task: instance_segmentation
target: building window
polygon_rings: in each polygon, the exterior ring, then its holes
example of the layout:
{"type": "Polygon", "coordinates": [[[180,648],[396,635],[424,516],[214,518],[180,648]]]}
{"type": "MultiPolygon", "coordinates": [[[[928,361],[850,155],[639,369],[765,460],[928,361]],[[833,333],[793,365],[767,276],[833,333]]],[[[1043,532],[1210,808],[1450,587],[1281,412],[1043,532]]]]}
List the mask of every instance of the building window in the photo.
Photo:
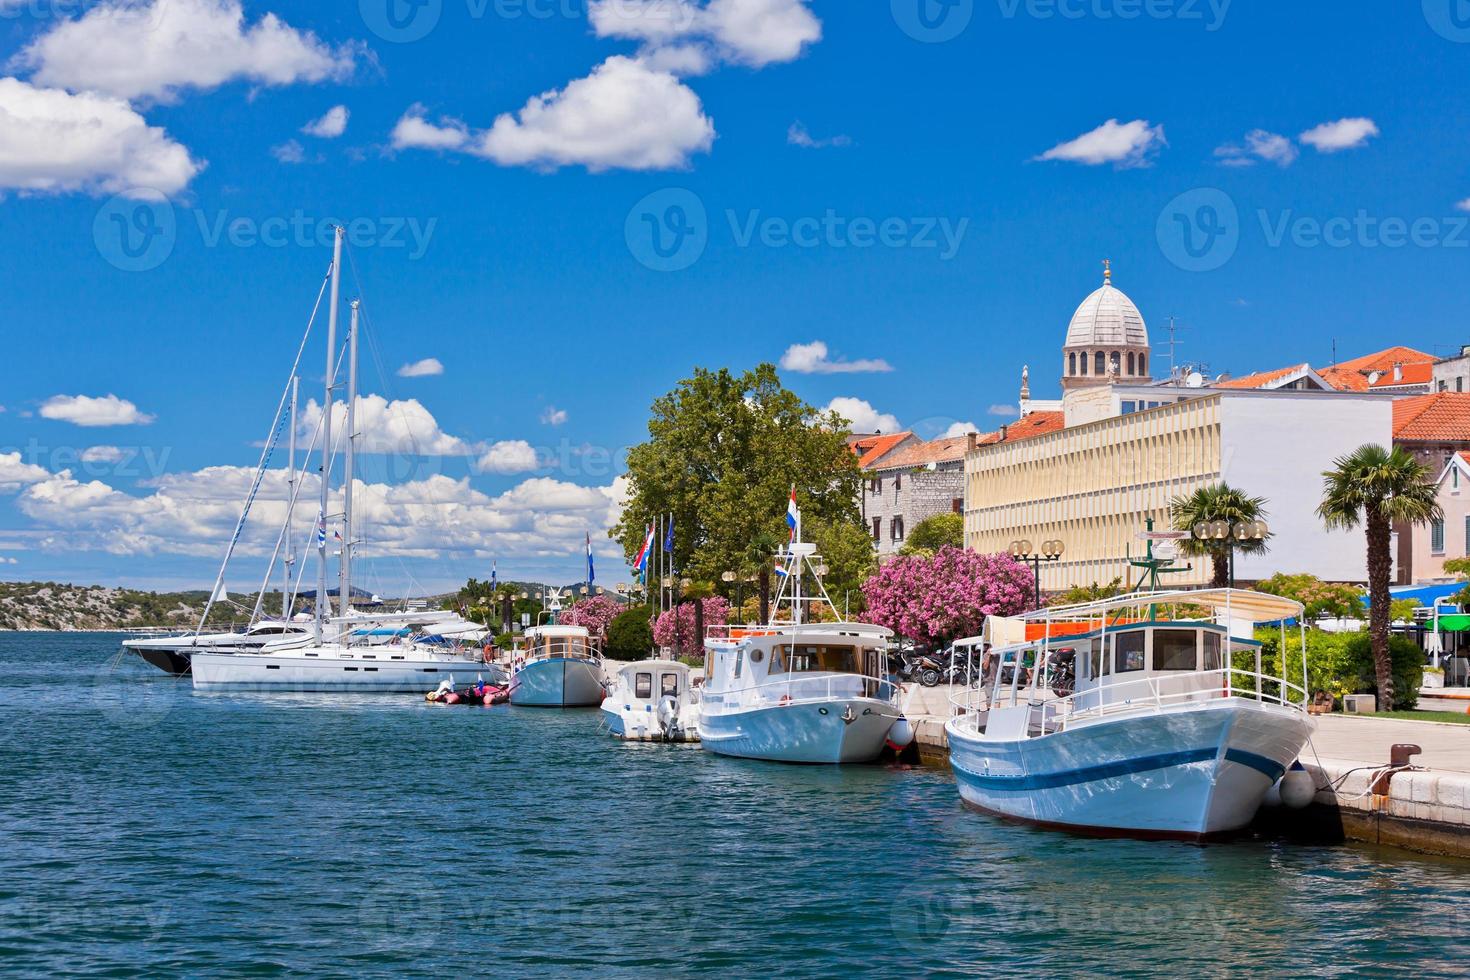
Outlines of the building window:
{"type": "Polygon", "coordinates": [[[1127,356],[1128,374],[1131,376],[1135,375],[1135,365],[1136,367],[1135,355],[1133,352],[1129,352],[1127,356]]]}
{"type": "Polygon", "coordinates": [[[1121,374],[1121,356],[1119,352],[1115,351],[1111,355],[1111,369],[1113,374],[1121,374]]]}
{"type": "MultiPolygon", "coordinates": [[[[956,514],[963,514],[964,508],[964,503],[963,498],[952,498],[952,512],[956,514]]],[[[1467,549],[1467,554],[1470,554],[1470,549],[1467,549]]],[[[1469,518],[1466,522],[1470,522],[1469,518]]]]}
{"type": "Polygon", "coordinates": [[[1135,413],[1138,409],[1138,403],[1134,400],[1123,400],[1120,407],[1121,409],[1120,414],[1126,415],[1135,413]]]}
{"type": "Polygon", "coordinates": [[[1448,390],[1446,381],[1442,379],[1437,382],[1437,390],[1440,392],[1444,392],[1448,390]]]}
{"type": "Polygon", "coordinates": [[[870,481],[870,486],[871,492],[875,495],[881,495],[882,489],[882,477],[876,477],[870,481]]]}
{"type": "Polygon", "coordinates": [[[1103,376],[1106,372],[1106,357],[1105,353],[1101,351],[1096,351],[1094,357],[1094,374],[1098,376],[1103,376]]]}
{"type": "Polygon", "coordinates": [[[1470,557],[1470,517],[1465,518],[1465,555],[1470,557]]]}
{"type": "Polygon", "coordinates": [[[1455,390],[1458,392],[1463,392],[1464,388],[1463,385],[1464,381],[1464,377],[1456,377],[1455,382],[1455,390]]]}
{"type": "Polygon", "coordinates": [[[881,540],[881,517],[872,517],[872,536],[874,541],[877,542],[881,540]]]}
{"type": "Polygon", "coordinates": [[[1085,377],[1088,373],[1088,357],[1086,351],[1082,352],[1079,360],[1080,366],[1079,374],[1085,377]]]}
{"type": "Polygon", "coordinates": [[[1452,466],[1451,468],[1452,484],[1452,490],[1458,490],[1459,486],[1459,474],[1458,467],[1452,466]]]}
{"type": "Polygon", "coordinates": [[[1148,372],[1147,365],[1147,354],[1143,353],[1138,353],[1138,374],[1141,376],[1146,376],[1148,372]]]}
{"type": "Polygon", "coordinates": [[[1431,522],[1431,553],[1440,555],[1444,554],[1445,536],[1445,525],[1443,519],[1436,519],[1431,522]]]}
{"type": "Polygon", "coordinates": [[[892,518],[891,525],[892,540],[896,542],[904,540],[904,525],[902,516],[897,516],[892,518]]]}
{"type": "Polygon", "coordinates": [[[894,482],[894,490],[896,495],[902,488],[902,475],[900,471],[899,473],[895,473],[894,482]]]}
{"type": "Polygon", "coordinates": [[[1068,375],[1076,375],[1077,371],[1077,359],[1076,352],[1071,352],[1068,356],[1068,375]]]}

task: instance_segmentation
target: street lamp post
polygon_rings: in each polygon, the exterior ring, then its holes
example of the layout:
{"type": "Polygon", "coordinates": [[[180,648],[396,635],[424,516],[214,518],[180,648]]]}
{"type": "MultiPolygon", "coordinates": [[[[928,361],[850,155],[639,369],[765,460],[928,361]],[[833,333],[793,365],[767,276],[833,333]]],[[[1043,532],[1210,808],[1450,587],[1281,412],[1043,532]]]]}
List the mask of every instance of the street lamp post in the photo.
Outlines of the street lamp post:
{"type": "Polygon", "coordinates": [[[1035,592],[1035,608],[1041,608],[1041,594],[1039,578],[1040,566],[1045,563],[1060,562],[1065,547],[1062,541],[1053,539],[1042,542],[1039,548],[1034,550],[1032,542],[1028,540],[1013,541],[1010,546],[1010,553],[1015,559],[1032,566],[1035,592]]]}
{"type": "Polygon", "coordinates": [[[1228,576],[1228,584],[1232,589],[1235,584],[1235,564],[1234,557],[1237,544],[1245,544],[1262,540],[1269,535],[1269,528],[1265,520],[1230,522],[1223,520],[1197,522],[1192,529],[1192,535],[1196,540],[1207,543],[1223,543],[1227,550],[1228,576]]]}

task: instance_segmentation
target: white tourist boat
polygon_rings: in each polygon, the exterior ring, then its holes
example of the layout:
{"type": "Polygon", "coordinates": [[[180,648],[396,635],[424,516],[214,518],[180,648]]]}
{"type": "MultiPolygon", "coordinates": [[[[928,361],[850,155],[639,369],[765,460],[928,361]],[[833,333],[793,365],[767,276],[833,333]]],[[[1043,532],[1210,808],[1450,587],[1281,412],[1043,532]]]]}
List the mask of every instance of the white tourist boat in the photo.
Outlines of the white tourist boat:
{"type": "Polygon", "coordinates": [[[1201,839],[1240,830],[1251,821],[1265,794],[1297,758],[1315,727],[1307,712],[1305,660],[1276,676],[1263,675],[1255,625],[1301,619],[1300,603],[1241,589],[1141,593],[987,621],[985,640],[993,645],[983,681],[953,698],[958,709],[946,726],[951,762],[962,799],[980,810],[1020,821],[1093,833],[1165,838],[1201,839]],[[1253,656],[1254,671],[1231,668],[1232,654],[1253,656]]]}
{"type": "Polygon", "coordinates": [[[604,701],[603,662],[598,645],[585,627],[550,624],[527,629],[524,647],[517,650],[510,678],[510,701],[513,705],[543,707],[583,707],[600,705],[604,701]]]}
{"type": "Polygon", "coordinates": [[[693,686],[690,666],[678,661],[655,659],[630,663],[620,668],[601,707],[605,724],[612,735],[626,740],[637,741],[698,742],[698,689],[693,686]]]}
{"type": "Polygon", "coordinates": [[[800,519],[794,516],[795,539],[782,557],[781,584],[771,625],[750,628],[712,627],[705,642],[706,679],[700,691],[698,732],[704,748],[725,755],[795,763],[847,763],[876,761],[890,738],[898,748],[908,744],[913,734],[901,711],[899,687],[886,678],[886,651],[892,631],[872,624],[841,622],[810,622],[805,605],[821,603],[837,615],[816,571],[814,545],[800,541],[800,519]],[[809,596],[803,594],[803,581],[809,572],[816,581],[816,592],[809,596]],[[790,620],[781,621],[782,605],[790,606],[790,620]]]}

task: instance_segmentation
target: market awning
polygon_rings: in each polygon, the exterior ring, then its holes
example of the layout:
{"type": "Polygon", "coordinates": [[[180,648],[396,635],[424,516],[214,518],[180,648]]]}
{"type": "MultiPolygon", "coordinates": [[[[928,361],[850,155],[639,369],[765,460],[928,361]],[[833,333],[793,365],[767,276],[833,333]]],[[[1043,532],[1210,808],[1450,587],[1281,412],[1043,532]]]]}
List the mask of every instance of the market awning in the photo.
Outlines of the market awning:
{"type": "MultiPolygon", "coordinates": [[[[1453,582],[1422,585],[1397,586],[1389,588],[1391,601],[1413,599],[1425,606],[1432,606],[1437,599],[1451,597],[1466,588],[1466,582],[1453,582]]],[[[1366,608],[1371,605],[1370,598],[1365,594],[1360,598],[1366,608]]]]}

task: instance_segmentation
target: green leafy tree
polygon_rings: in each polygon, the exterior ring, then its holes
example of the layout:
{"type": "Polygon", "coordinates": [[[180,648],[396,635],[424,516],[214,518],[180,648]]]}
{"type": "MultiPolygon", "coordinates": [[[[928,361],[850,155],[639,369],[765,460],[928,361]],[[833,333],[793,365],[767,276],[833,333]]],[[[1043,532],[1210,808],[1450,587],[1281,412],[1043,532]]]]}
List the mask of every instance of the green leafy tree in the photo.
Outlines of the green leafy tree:
{"type": "Polygon", "coordinates": [[[837,522],[814,520],[807,525],[809,532],[806,536],[816,544],[821,562],[828,567],[823,582],[840,618],[846,606],[849,616],[859,613],[866,606],[862,586],[876,569],[877,564],[870,533],[860,525],[844,521],[837,522]]]}
{"type": "Polygon", "coordinates": [[[1421,524],[1441,516],[1429,469],[1403,450],[1367,444],[1334,462],[1334,468],[1324,473],[1324,496],[1317,512],[1329,529],[1364,526],[1367,543],[1367,565],[1370,603],[1369,633],[1376,671],[1378,708],[1389,711],[1395,697],[1389,645],[1390,605],[1391,530],[1394,523],[1421,524]]]}
{"type": "Polygon", "coordinates": [[[1093,583],[1089,585],[1073,587],[1053,596],[1047,605],[1052,606],[1061,606],[1087,603],[1115,597],[1126,591],[1122,577],[1117,577],[1105,584],[1093,583]]]}
{"type": "MultiPolygon", "coordinates": [[[[1305,633],[1308,695],[1325,690],[1338,700],[1345,694],[1380,694],[1370,636],[1365,632],[1333,633],[1309,628],[1305,633]]],[[[1394,636],[1389,640],[1393,694],[1391,700],[1393,710],[1412,710],[1417,702],[1424,661],[1423,653],[1416,643],[1401,636],[1394,636]]],[[[1280,652],[1283,636],[1279,628],[1261,628],[1256,631],[1256,639],[1261,640],[1262,673],[1268,676],[1281,676],[1280,652]]],[[[1285,636],[1287,680],[1299,684],[1302,659],[1300,633],[1295,630],[1287,630],[1285,636]]],[[[1232,665],[1241,670],[1254,671],[1254,652],[1241,650],[1232,654],[1232,665]]],[[[1248,680],[1237,676],[1235,684],[1246,685],[1248,680]]],[[[1266,685],[1272,694],[1280,685],[1266,685]]]]}
{"type": "Polygon", "coordinates": [[[964,522],[962,515],[954,513],[942,513],[924,519],[917,523],[910,532],[899,553],[903,555],[932,555],[944,546],[963,547],[964,522]]]}
{"type": "Polygon", "coordinates": [[[646,658],[653,648],[653,638],[651,624],[651,609],[646,606],[637,606],[624,611],[614,618],[608,629],[605,652],[609,658],[624,661],[634,661],[646,658]]]}
{"type": "MultiPolygon", "coordinates": [[[[1232,525],[1261,519],[1265,514],[1265,498],[1250,496],[1222,482],[1201,487],[1189,494],[1175,497],[1170,504],[1171,519],[1175,530],[1189,531],[1202,523],[1222,521],[1232,525]]],[[[1213,566],[1212,586],[1225,587],[1231,582],[1230,566],[1232,550],[1247,553],[1258,553],[1267,550],[1267,538],[1240,540],[1228,538],[1221,540],[1192,537],[1179,541],[1180,549],[1185,554],[1210,557],[1213,566]]]]}
{"type": "Polygon", "coordinates": [[[1350,585],[1324,582],[1315,576],[1303,573],[1295,574],[1279,573],[1257,583],[1255,587],[1256,591],[1281,596],[1300,602],[1304,607],[1304,616],[1309,622],[1325,615],[1336,618],[1355,618],[1363,616],[1363,609],[1359,588],[1350,585]]]}
{"type": "MultiPolygon", "coordinates": [[[[786,541],[785,506],[793,485],[805,520],[858,524],[859,469],[846,441],[847,421],[833,413],[822,413],[783,387],[773,365],[763,364],[743,374],[701,369],[652,404],[648,440],[632,448],[628,457],[629,495],[621,520],[609,534],[621,543],[630,561],[642,544],[649,526],[661,514],[673,514],[675,525],[673,560],[680,576],[721,584],[723,573],[749,566],[749,546],[764,533],[786,541]]],[[[773,552],[765,554],[762,569],[773,560],[773,552]]]]}
{"type": "MultiPolygon", "coordinates": [[[[1446,559],[1443,563],[1443,567],[1446,572],[1459,576],[1461,580],[1470,581],[1470,557],[1446,559]]],[[[1470,583],[1465,588],[1448,598],[1464,608],[1470,605],[1470,583]]]]}

